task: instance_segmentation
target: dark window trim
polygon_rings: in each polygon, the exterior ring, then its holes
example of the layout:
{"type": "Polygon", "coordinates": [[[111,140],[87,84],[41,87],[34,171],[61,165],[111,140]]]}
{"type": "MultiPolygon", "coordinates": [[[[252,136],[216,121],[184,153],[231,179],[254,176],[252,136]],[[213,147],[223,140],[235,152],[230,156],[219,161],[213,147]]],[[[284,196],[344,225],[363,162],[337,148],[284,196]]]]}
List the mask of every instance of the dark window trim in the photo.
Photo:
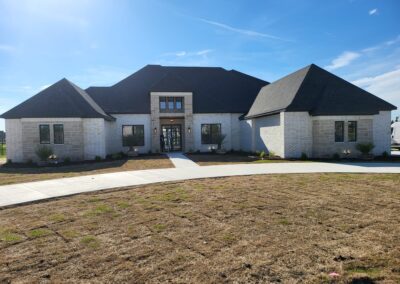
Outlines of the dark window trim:
{"type": "Polygon", "coordinates": [[[348,131],[347,139],[348,137],[348,142],[357,142],[358,138],[358,125],[357,121],[353,120],[352,121],[348,121],[347,123],[348,131]],[[354,123],[355,125],[355,131],[354,140],[350,140],[349,131],[349,127],[350,123],[354,123]]]}
{"type": "Polygon", "coordinates": [[[343,143],[345,138],[345,126],[344,121],[335,121],[334,124],[334,135],[335,143],[343,143]],[[341,123],[342,125],[342,132],[341,136],[342,138],[341,140],[337,140],[336,131],[336,125],[337,123],[341,123]]]}
{"type": "Polygon", "coordinates": [[[51,144],[51,140],[50,125],[48,124],[39,124],[39,138],[40,144],[51,144]],[[42,126],[47,126],[48,130],[48,142],[41,142],[43,141],[42,138],[42,134],[41,130],[42,126]]]}
{"type": "Polygon", "coordinates": [[[62,124],[53,124],[53,143],[59,145],[65,144],[64,143],[64,125],[62,124]],[[61,126],[62,128],[62,143],[56,143],[56,132],[55,128],[58,126],[61,126]]]}
{"type": "Polygon", "coordinates": [[[124,133],[123,131],[124,127],[132,127],[132,135],[135,135],[134,131],[134,127],[137,126],[142,126],[143,128],[143,142],[138,145],[133,146],[136,147],[146,146],[145,145],[145,128],[143,124],[137,124],[131,125],[127,124],[129,125],[122,125],[122,143],[123,147],[129,147],[124,144],[124,133]]]}
{"type": "Polygon", "coordinates": [[[201,125],[200,133],[201,135],[201,144],[204,145],[215,145],[218,143],[212,143],[213,141],[212,136],[211,125],[219,125],[220,135],[222,132],[222,127],[221,123],[204,123],[202,124],[201,125]],[[204,142],[203,139],[203,135],[202,130],[204,125],[210,125],[210,137],[211,135],[210,141],[211,139],[210,143],[204,142]]]}

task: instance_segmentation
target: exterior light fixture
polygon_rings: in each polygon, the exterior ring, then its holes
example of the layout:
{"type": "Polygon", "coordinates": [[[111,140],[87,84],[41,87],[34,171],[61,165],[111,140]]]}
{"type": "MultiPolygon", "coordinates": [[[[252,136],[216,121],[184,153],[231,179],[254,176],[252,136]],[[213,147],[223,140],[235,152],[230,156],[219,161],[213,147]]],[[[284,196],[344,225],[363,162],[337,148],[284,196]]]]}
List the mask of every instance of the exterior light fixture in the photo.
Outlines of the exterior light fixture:
{"type": "Polygon", "coordinates": [[[153,130],[154,134],[158,133],[157,132],[157,128],[156,126],[153,130]]]}
{"type": "Polygon", "coordinates": [[[188,127],[188,133],[191,133],[191,127],[188,127]]]}
{"type": "Polygon", "coordinates": [[[170,119],[170,122],[174,122],[174,120],[172,119],[170,119]]]}

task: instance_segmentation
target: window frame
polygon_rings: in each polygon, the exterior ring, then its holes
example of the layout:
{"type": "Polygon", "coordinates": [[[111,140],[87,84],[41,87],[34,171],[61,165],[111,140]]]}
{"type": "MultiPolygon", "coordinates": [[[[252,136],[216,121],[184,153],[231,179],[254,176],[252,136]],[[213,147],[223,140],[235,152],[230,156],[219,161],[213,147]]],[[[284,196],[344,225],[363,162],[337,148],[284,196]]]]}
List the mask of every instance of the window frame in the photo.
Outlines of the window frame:
{"type": "Polygon", "coordinates": [[[62,124],[53,124],[53,143],[59,145],[65,144],[64,143],[64,125],[62,124]],[[62,142],[60,143],[56,142],[56,127],[58,127],[61,126],[62,132],[62,142]]]}
{"type": "Polygon", "coordinates": [[[204,145],[216,145],[215,141],[213,141],[213,135],[212,126],[216,126],[217,125],[219,129],[219,133],[221,136],[222,131],[222,127],[221,123],[205,123],[201,124],[201,130],[200,128],[201,138],[201,144],[204,145]],[[210,137],[209,141],[205,141],[205,140],[203,137],[203,127],[206,127],[204,126],[208,126],[210,127],[209,131],[210,131],[209,135],[210,137]]]}
{"type": "Polygon", "coordinates": [[[40,144],[51,144],[51,140],[50,125],[48,124],[39,124],[39,140],[40,144]],[[42,139],[42,127],[47,127],[48,131],[48,143],[47,140],[44,142],[43,143],[44,139],[42,139]]]}
{"type": "Polygon", "coordinates": [[[141,143],[137,144],[139,145],[135,145],[132,147],[138,147],[145,146],[145,129],[143,124],[136,124],[132,125],[122,125],[122,146],[125,147],[131,147],[125,144],[124,135],[124,127],[131,127],[132,131],[132,135],[135,135],[135,128],[137,127],[141,127],[143,131],[142,130],[143,135],[141,143]]]}
{"type": "Polygon", "coordinates": [[[335,143],[343,143],[345,139],[345,122],[343,121],[335,121],[334,124],[334,139],[335,143]],[[340,123],[342,125],[341,138],[340,140],[337,139],[338,135],[337,137],[337,131],[336,133],[337,129],[337,123],[340,123]]]}
{"type": "Polygon", "coordinates": [[[160,112],[165,113],[180,113],[184,112],[184,97],[180,96],[172,96],[174,97],[168,96],[160,96],[159,99],[159,108],[160,112]],[[180,103],[180,108],[177,107],[178,100],[180,103]],[[162,104],[165,104],[165,108],[161,108],[162,104]]]}
{"type": "Polygon", "coordinates": [[[348,121],[347,124],[348,131],[347,136],[348,142],[357,142],[358,136],[357,134],[358,130],[358,125],[357,121],[353,120],[352,121],[348,121]],[[350,139],[350,124],[351,124],[354,123],[354,131],[355,129],[354,135],[354,139],[350,139]]]}

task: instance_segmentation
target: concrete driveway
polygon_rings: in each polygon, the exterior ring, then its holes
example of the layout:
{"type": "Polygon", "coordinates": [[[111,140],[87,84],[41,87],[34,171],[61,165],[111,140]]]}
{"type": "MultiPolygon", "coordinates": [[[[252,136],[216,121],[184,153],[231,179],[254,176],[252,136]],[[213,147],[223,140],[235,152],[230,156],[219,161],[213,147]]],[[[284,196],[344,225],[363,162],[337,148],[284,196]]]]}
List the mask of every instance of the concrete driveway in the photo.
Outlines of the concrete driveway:
{"type": "Polygon", "coordinates": [[[28,202],[82,193],[114,188],[149,184],[154,183],[192,179],[246,175],[267,174],[302,173],[400,173],[400,163],[323,163],[297,162],[295,163],[246,164],[195,167],[162,169],[144,170],[102,174],[68,178],[57,179],[19,184],[0,186],[0,207],[13,205],[28,202]]]}

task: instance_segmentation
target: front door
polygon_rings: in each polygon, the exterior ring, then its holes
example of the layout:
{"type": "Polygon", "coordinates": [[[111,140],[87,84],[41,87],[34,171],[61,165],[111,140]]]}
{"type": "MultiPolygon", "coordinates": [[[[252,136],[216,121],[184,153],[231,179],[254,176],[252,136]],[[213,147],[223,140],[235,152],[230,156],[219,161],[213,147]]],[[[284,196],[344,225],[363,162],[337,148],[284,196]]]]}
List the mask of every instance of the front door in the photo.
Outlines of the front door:
{"type": "Polygon", "coordinates": [[[181,125],[177,124],[175,125],[162,125],[162,133],[164,137],[165,151],[181,151],[182,149],[181,125]]]}

